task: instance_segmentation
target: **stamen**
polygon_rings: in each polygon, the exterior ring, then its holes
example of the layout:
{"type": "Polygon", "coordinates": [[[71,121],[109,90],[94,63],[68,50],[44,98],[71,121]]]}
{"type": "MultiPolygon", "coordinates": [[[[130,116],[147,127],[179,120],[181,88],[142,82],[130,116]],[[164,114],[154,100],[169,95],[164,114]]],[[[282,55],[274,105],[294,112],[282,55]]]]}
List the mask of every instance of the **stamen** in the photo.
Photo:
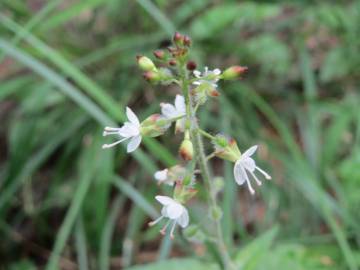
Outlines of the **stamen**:
{"type": "Polygon", "coordinates": [[[263,170],[256,166],[255,168],[261,172],[259,173],[262,173],[268,181],[269,180],[272,179],[270,178],[272,177],[263,170]]]}
{"type": "Polygon", "coordinates": [[[248,188],[251,194],[253,195],[255,192],[250,183],[250,180],[248,179],[246,180],[248,187],[248,188]]]}
{"type": "Polygon", "coordinates": [[[103,136],[111,135],[115,135],[120,133],[117,131],[106,131],[106,129],[103,133],[103,136]]]}
{"type": "Polygon", "coordinates": [[[112,147],[126,140],[127,139],[129,138],[124,138],[111,144],[105,144],[101,147],[104,149],[112,147]]]}
{"type": "Polygon", "coordinates": [[[164,235],[166,234],[166,230],[171,221],[172,220],[168,220],[168,221],[160,231],[161,234],[164,235]]]}
{"type": "Polygon", "coordinates": [[[174,239],[174,232],[176,225],[176,219],[173,223],[170,234],[170,238],[173,239],[174,239]]]}
{"type": "Polygon", "coordinates": [[[156,224],[161,220],[162,220],[164,216],[161,216],[155,220],[148,223],[149,226],[152,226],[156,224]]]}
{"type": "Polygon", "coordinates": [[[105,127],[104,130],[107,131],[115,131],[119,130],[119,128],[109,127],[105,127]]]}
{"type": "Polygon", "coordinates": [[[256,182],[259,187],[260,185],[261,187],[262,183],[256,176],[253,172],[249,170],[250,174],[252,175],[256,182]]]}
{"type": "Polygon", "coordinates": [[[245,169],[244,168],[240,166],[241,169],[245,177],[246,182],[248,186],[248,188],[251,194],[253,195],[255,192],[251,185],[250,180],[245,169]]]}

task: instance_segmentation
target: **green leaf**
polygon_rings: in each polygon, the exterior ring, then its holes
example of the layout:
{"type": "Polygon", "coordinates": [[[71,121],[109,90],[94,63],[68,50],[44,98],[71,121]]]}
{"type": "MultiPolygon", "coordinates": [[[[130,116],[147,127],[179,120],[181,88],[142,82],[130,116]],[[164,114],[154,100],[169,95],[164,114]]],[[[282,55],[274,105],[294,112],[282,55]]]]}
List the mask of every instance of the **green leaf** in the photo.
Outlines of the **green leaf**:
{"type": "Polygon", "coordinates": [[[191,30],[192,36],[195,38],[202,39],[210,37],[215,34],[222,30],[232,22],[238,17],[238,13],[240,9],[240,6],[236,4],[226,4],[228,5],[217,6],[207,11],[201,16],[192,23],[191,30]]]}
{"type": "Polygon", "coordinates": [[[199,260],[194,259],[190,258],[186,258],[184,259],[173,259],[144,265],[127,268],[127,270],[170,270],[168,269],[175,270],[181,270],[185,269],[198,270],[219,270],[219,269],[216,265],[212,264],[208,264],[199,260]]]}
{"type": "Polygon", "coordinates": [[[235,259],[236,264],[243,269],[246,270],[256,269],[256,267],[260,262],[261,257],[267,254],[278,232],[278,227],[276,226],[271,229],[262,235],[258,237],[244,248],[238,253],[235,259]]]}

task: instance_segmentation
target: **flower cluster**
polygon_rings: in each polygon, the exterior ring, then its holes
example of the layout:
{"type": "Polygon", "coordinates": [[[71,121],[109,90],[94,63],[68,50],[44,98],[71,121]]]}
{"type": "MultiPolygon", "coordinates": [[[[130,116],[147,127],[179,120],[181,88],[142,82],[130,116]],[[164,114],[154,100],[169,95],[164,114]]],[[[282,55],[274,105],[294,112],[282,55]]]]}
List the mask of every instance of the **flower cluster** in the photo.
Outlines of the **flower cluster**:
{"type": "MultiPolygon", "coordinates": [[[[200,128],[196,115],[198,108],[206,102],[209,97],[213,98],[220,95],[219,84],[220,80],[232,80],[240,78],[247,68],[242,66],[232,66],[222,71],[217,68],[212,70],[205,66],[203,73],[196,69],[196,63],[189,58],[189,51],[191,44],[191,38],[176,32],[173,38],[173,45],[165,50],[154,50],[157,65],[147,56],[137,56],[138,67],[143,70],[143,77],[152,84],[176,84],[182,89],[182,93],[175,96],[174,104],[168,103],[160,103],[159,113],[151,115],[141,122],[132,110],[127,106],[126,111],[127,121],[120,127],[105,127],[103,136],[112,135],[118,137],[115,142],[103,145],[103,148],[109,148],[126,141],[128,153],[135,151],[141,143],[143,137],[156,137],[165,133],[174,123],[175,127],[175,134],[183,133],[183,139],[178,151],[183,161],[178,165],[155,172],[154,177],[158,184],[166,184],[173,188],[172,196],[159,195],[154,198],[162,205],[161,216],[148,224],[153,226],[165,218],[168,220],[160,231],[163,235],[171,224],[170,236],[174,238],[174,231],[177,225],[183,228],[187,227],[189,223],[189,213],[185,206],[188,201],[197,193],[197,184],[195,175],[199,172],[196,166],[197,162],[204,179],[203,166],[199,163],[205,160],[200,158],[202,154],[195,137],[199,134],[210,140],[215,150],[210,156],[228,160],[234,163],[234,179],[238,185],[246,184],[251,194],[256,193],[250,181],[251,177],[259,187],[262,183],[255,174],[256,170],[267,179],[272,179],[266,172],[258,167],[252,157],[258,146],[253,146],[241,154],[235,140],[224,135],[213,136],[200,128]]],[[[208,193],[214,193],[209,189],[208,193]]]]}

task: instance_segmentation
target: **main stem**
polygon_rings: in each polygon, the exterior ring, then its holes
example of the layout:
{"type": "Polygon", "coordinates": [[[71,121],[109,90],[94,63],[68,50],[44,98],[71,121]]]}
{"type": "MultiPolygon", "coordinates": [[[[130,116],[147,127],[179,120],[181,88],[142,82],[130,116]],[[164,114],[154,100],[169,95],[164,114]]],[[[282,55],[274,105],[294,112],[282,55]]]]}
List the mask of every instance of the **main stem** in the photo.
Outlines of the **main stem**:
{"type": "MultiPolygon", "coordinates": [[[[194,115],[194,110],[191,98],[189,91],[189,82],[185,71],[182,77],[182,88],[185,99],[186,105],[186,111],[188,126],[190,123],[191,139],[194,148],[195,156],[197,160],[203,180],[206,186],[208,193],[208,199],[210,210],[219,208],[216,201],[216,193],[214,185],[213,185],[208,167],[202,139],[199,129],[198,124],[193,119],[194,115]]],[[[214,221],[216,229],[216,234],[217,246],[223,262],[224,268],[227,270],[234,270],[235,268],[232,262],[226,247],[221,227],[220,218],[216,217],[214,221]]]]}

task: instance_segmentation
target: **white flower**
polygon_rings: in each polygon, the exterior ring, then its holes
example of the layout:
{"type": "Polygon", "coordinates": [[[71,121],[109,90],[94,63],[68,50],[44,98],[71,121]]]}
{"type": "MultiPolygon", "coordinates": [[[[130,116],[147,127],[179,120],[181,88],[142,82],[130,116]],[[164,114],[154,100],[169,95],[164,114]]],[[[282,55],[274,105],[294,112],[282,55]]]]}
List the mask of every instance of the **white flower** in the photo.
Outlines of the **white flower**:
{"type": "Polygon", "coordinates": [[[165,170],[162,170],[155,172],[154,177],[158,182],[160,184],[164,182],[171,186],[175,185],[174,184],[174,182],[168,181],[167,182],[168,178],[168,171],[170,170],[166,169],[163,169],[165,170]]]}
{"type": "Polygon", "coordinates": [[[169,219],[165,226],[159,231],[163,234],[165,234],[167,228],[172,221],[172,226],[170,234],[171,238],[174,238],[174,231],[177,224],[178,224],[183,228],[187,227],[189,223],[189,217],[187,209],[181,204],[173,199],[167,196],[155,196],[156,200],[160,202],[163,206],[160,217],[154,221],[150,222],[149,225],[152,226],[156,224],[161,220],[164,218],[168,218],[169,219]]]}
{"type": "Polygon", "coordinates": [[[128,153],[132,152],[137,149],[141,142],[142,137],[140,131],[140,123],[137,117],[132,110],[128,107],[126,107],[126,113],[128,120],[129,121],[125,122],[123,126],[119,128],[105,127],[103,134],[103,136],[112,135],[118,135],[123,138],[111,144],[104,144],[102,147],[103,149],[112,147],[122,142],[130,139],[130,140],[127,146],[127,151],[128,153]]]}
{"type": "MultiPolygon", "coordinates": [[[[170,120],[181,117],[186,115],[186,107],[184,97],[180,95],[176,95],[175,101],[173,105],[169,103],[160,103],[162,115],[167,119],[170,120]]],[[[176,127],[176,129],[180,131],[184,131],[185,127],[185,117],[181,119],[177,120],[176,127]]]]}
{"type": "Polygon", "coordinates": [[[175,102],[174,101],[175,106],[169,103],[160,103],[162,115],[168,119],[179,118],[177,117],[185,116],[186,112],[186,109],[184,97],[180,95],[176,95],[175,102]]]}
{"type": "Polygon", "coordinates": [[[255,162],[251,157],[255,152],[259,146],[255,145],[246,150],[236,162],[234,166],[234,176],[236,181],[238,185],[242,185],[246,182],[248,186],[249,190],[251,194],[254,194],[255,192],[251,185],[249,177],[247,173],[251,173],[250,174],[254,179],[259,186],[262,184],[260,180],[254,174],[255,170],[257,170],[262,174],[263,174],[266,179],[269,180],[271,179],[271,176],[269,175],[264,171],[258,167],[257,167],[255,162]]]}
{"type": "Polygon", "coordinates": [[[205,69],[203,73],[197,70],[193,71],[194,76],[199,79],[192,83],[195,85],[200,85],[205,83],[210,85],[214,88],[217,88],[217,82],[219,79],[219,75],[221,74],[221,70],[217,68],[213,70],[208,70],[208,67],[205,67],[205,69]]]}

